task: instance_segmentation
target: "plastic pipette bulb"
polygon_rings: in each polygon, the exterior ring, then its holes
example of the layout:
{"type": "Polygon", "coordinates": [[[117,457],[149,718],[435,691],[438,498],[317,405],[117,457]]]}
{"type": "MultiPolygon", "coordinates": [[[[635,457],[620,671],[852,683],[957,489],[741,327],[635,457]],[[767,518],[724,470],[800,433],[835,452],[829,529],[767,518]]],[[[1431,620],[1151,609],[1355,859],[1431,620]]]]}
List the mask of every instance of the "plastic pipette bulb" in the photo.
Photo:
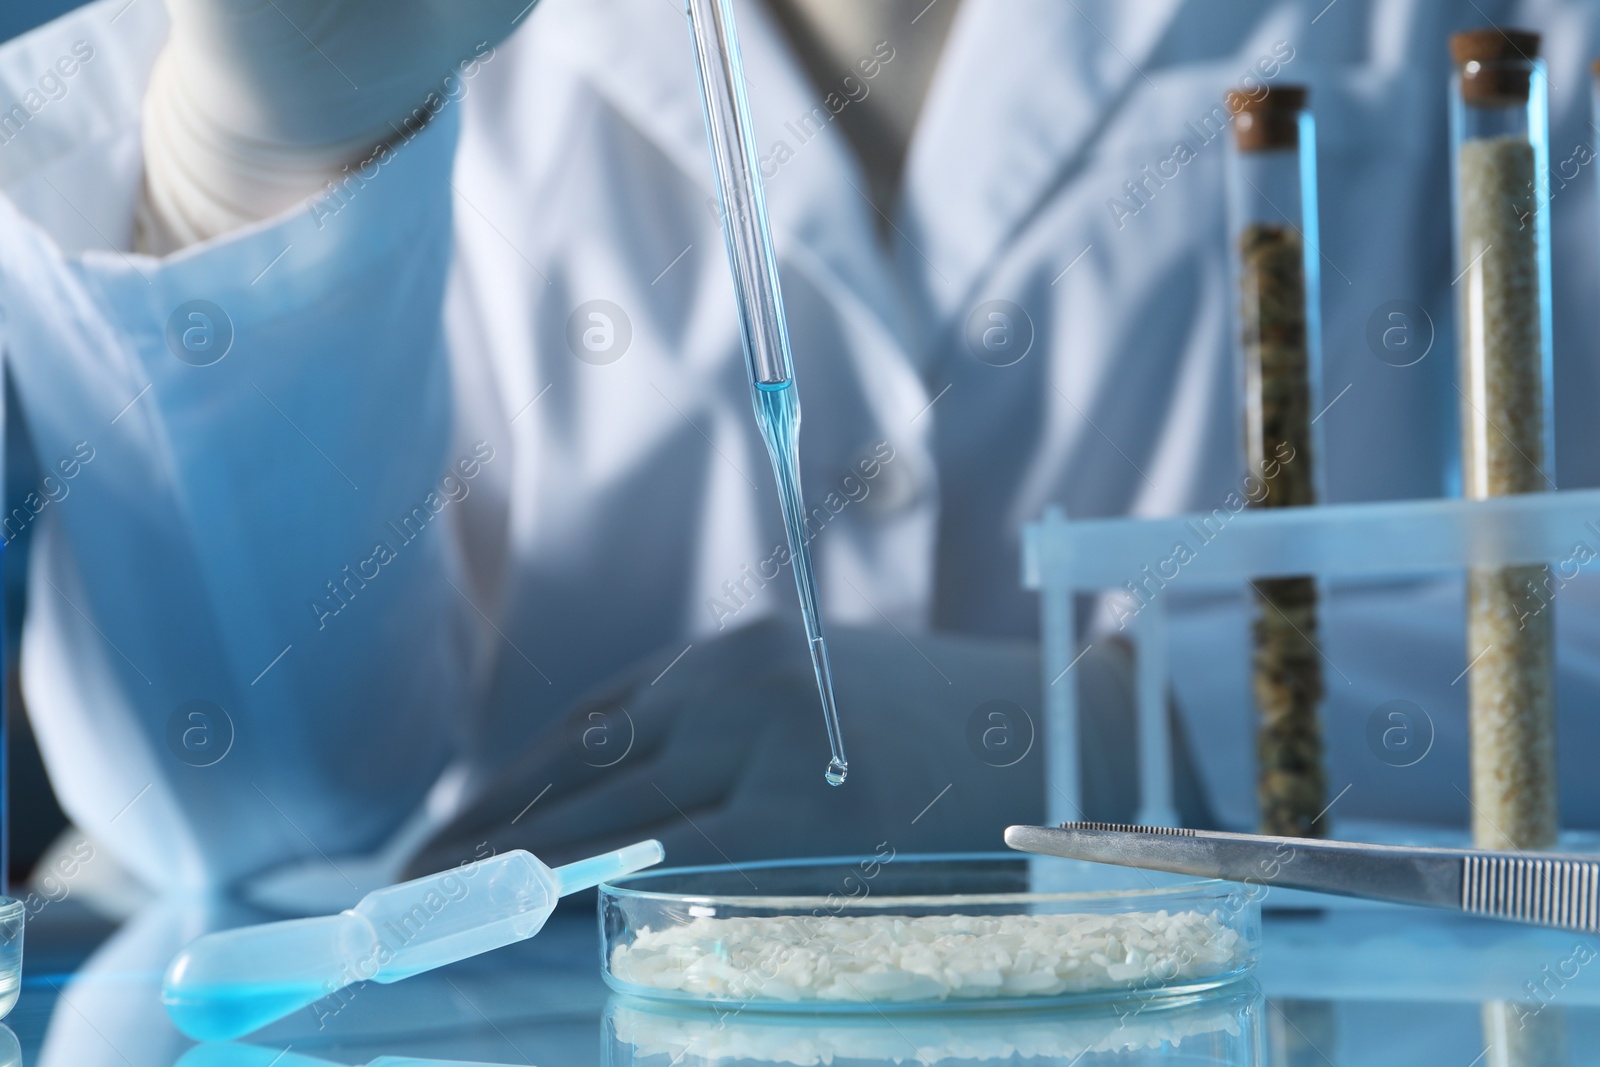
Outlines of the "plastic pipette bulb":
{"type": "Polygon", "coordinates": [[[723,209],[722,224],[741,325],[741,333],[757,419],[773,465],[811,655],[832,755],[824,777],[832,785],[842,785],[848,771],[826,646],[822,633],[819,599],[810,554],[805,505],[801,494],[798,454],[800,408],[775,257],[761,183],[758,148],[751,121],[731,0],[685,0],[702,94],[705,123],[723,209]]]}
{"type": "Polygon", "coordinates": [[[552,870],[529,852],[518,850],[370,893],[353,908],[336,915],[258,925],[206,935],[189,944],[170,964],[163,983],[163,1001],[176,1027],[196,1040],[224,1041],[245,1035],[358,981],[393,982],[532,937],[541,929],[560,897],[659,863],[665,854],[660,842],[649,840],[552,870]]]}

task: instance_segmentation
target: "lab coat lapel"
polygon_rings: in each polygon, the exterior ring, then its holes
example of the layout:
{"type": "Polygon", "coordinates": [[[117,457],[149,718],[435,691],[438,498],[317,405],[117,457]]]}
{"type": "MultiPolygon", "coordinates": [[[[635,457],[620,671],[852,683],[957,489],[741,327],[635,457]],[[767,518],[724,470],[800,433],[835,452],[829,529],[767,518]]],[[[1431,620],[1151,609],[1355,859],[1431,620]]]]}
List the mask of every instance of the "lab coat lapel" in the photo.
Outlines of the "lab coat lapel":
{"type": "Polygon", "coordinates": [[[683,171],[712,192],[710,166],[686,20],[680,4],[658,0],[567,0],[538,7],[529,31],[555,35],[581,75],[683,171]]]}
{"type": "MultiPolygon", "coordinates": [[[[880,321],[889,335],[904,340],[907,320],[895,294],[883,251],[875,239],[874,209],[864,193],[867,184],[841,130],[831,128],[826,98],[801,68],[763,2],[736,3],[736,15],[765,181],[769,218],[780,255],[843,300],[851,301],[880,321]]],[[[574,57],[595,87],[705,192],[708,223],[715,218],[715,187],[686,20],[677,4],[658,0],[588,0],[549,7],[549,28],[572,42],[574,57]]]]}
{"type": "Polygon", "coordinates": [[[840,83],[849,74],[870,93],[871,83],[856,70],[840,69],[829,86],[818,86],[797,61],[787,39],[762,0],[754,0],[738,6],[741,43],[746,60],[751,104],[764,158],[763,168],[770,220],[781,252],[787,243],[790,258],[832,291],[835,300],[857,302],[904,344],[909,338],[888,256],[879,240],[877,210],[866,192],[868,184],[859,160],[842,129],[836,127],[834,116],[845,107],[855,106],[840,83]]]}
{"type": "Polygon", "coordinates": [[[996,256],[1054,188],[1067,177],[1121,98],[1147,77],[1143,69],[1184,0],[1141,0],[1131,4],[1092,0],[964,0],[928,97],[908,161],[900,227],[912,251],[904,257],[907,268],[921,277],[934,314],[940,321],[960,312],[996,256]]]}

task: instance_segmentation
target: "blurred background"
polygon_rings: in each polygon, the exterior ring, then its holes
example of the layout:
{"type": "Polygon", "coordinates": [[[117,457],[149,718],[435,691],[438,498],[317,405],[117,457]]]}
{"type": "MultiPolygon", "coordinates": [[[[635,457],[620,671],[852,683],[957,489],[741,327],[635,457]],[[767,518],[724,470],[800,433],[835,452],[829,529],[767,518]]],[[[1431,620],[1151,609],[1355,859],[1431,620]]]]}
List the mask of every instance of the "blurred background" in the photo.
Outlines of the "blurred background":
{"type": "MultiPolygon", "coordinates": [[[[4,571],[6,641],[12,653],[5,658],[10,669],[5,680],[6,701],[10,712],[7,742],[11,751],[12,778],[9,788],[12,802],[10,876],[15,884],[26,878],[40,854],[67,824],[55,800],[28,724],[15,671],[17,642],[23,612],[22,579],[26,572],[27,536],[26,532],[6,547],[4,571]]],[[[78,6],[81,0],[7,0],[0,4],[0,40],[7,40],[78,6]]],[[[22,453],[28,446],[14,406],[7,402],[7,432],[6,511],[10,510],[22,482],[14,472],[29,469],[22,453]]]]}

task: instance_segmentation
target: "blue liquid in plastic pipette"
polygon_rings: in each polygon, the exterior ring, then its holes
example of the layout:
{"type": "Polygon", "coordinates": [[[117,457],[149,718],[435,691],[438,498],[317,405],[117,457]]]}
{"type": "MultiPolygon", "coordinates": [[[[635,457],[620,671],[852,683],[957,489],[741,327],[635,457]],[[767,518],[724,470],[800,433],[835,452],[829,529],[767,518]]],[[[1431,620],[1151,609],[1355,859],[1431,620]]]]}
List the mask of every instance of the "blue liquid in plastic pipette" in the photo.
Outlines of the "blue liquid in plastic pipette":
{"type": "Polygon", "coordinates": [[[216,985],[205,988],[193,997],[180,995],[167,997],[164,1002],[168,1014],[183,1033],[207,1040],[224,1040],[252,1032],[320,1000],[334,995],[320,979],[301,983],[257,984],[245,981],[230,985],[216,985]]]}
{"type": "Polygon", "coordinates": [[[217,931],[194,940],[177,954],[164,975],[161,995],[171,1020],[187,1035],[201,1041],[229,1041],[327,998],[359,980],[388,984],[535,936],[562,897],[657,863],[665,856],[659,841],[649,840],[552,869],[527,852],[516,850],[367,894],[354,907],[338,914],[217,931]]]}
{"type": "Polygon", "coordinates": [[[722,224],[739,314],[746,363],[757,420],[774,468],[809,647],[823,709],[832,757],[824,776],[831,785],[842,785],[848,772],[827,650],[822,634],[817,588],[809,550],[798,464],[799,404],[776,264],[761,185],[759,156],[750,116],[731,0],[685,0],[702,94],[705,122],[723,211],[722,224]]]}

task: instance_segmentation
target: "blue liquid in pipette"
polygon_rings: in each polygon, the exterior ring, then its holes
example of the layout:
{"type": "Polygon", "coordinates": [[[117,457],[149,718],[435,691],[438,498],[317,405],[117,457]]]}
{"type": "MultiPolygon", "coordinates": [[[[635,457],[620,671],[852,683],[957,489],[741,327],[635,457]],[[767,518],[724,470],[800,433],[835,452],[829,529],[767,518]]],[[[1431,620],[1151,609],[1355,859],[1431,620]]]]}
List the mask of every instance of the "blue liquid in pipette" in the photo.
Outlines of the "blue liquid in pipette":
{"type": "Polygon", "coordinates": [[[805,505],[801,491],[798,455],[800,412],[798,393],[791,380],[772,384],[760,383],[754,391],[757,419],[774,468],[809,647],[822,703],[832,756],[824,777],[830,785],[839,786],[846,780],[848,772],[826,645],[821,634],[819,600],[809,547],[805,505]]]}
{"type": "Polygon", "coordinates": [[[809,646],[823,707],[832,756],[824,778],[832,785],[842,785],[848,773],[826,647],[822,637],[817,590],[809,550],[798,464],[799,406],[774,250],[761,187],[759,151],[749,111],[731,0],[686,0],[707,131],[723,213],[722,225],[741,323],[741,332],[756,416],[774,466],[809,646]]]}
{"type": "Polygon", "coordinates": [[[229,1040],[262,1027],[295,1011],[305,1008],[329,994],[321,983],[309,983],[266,986],[244,983],[233,986],[210,986],[195,990],[183,997],[164,997],[164,1004],[170,1016],[183,1032],[198,1039],[212,1041],[229,1040]]]}

